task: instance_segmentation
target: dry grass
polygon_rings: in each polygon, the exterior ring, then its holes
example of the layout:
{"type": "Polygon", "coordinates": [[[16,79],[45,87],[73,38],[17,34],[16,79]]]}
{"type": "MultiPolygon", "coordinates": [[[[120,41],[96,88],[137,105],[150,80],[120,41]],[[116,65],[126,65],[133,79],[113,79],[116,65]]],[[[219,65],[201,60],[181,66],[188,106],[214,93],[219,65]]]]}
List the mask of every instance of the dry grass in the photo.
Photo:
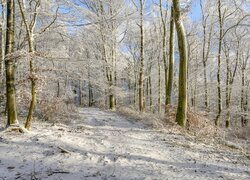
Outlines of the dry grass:
{"type": "Polygon", "coordinates": [[[176,106],[168,106],[166,114],[163,116],[161,116],[147,112],[145,113],[141,113],[131,108],[123,107],[118,109],[118,113],[127,117],[133,120],[141,121],[146,124],[151,126],[165,133],[169,133],[178,135],[182,135],[189,138],[192,142],[200,142],[204,144],[208,144],[220,148],[230,148],[230,150],[238,151],[243,154],[249,159],[250,157],[250,147],[249,145],[250,141],[242,140],[237,137],[250,137],[250,127],[246,127],[237,133],[239,134],[229,137],[231,130],[227,130],[219,128],[214,125],[214,121],[210,120],[206,117],[207,115],[205,112],[201,113],[196,112],[191,109],[188,109],[187,116],[187,124],[186,128],[182,128],[175,122],[176,110],[176,106]]]}
{"type": "Polygon", "coordinates": [[[125,107],[119,108],[118,112],[123,115],[132,119],[135,119],[143,122],[155,128],[162,130],[162,131],[172,133],[193,136],[197,140],[203,140],[201,141],[212,139],[211,137],[215,138],[222,137],[223,135],[223,130],[222,130],[214,125],[212,121],[205,117],[206,114],[202,114],[194,111],[190,109],[188,109],[187,116],[187,124],[186,128],[183,128],[178,125],[175,121],[176,113],[176,106],[167,106],[165,115],[160,116],[160,115],[149,113],[140,113],[130,108],[125,107]]]}
{"type": "Polygon", "coordinates": [[[147,125],[158,128],[163,127],[163,124],[160,119],[159,116],[152,113],[145,112],[143,113],[140,112],[128,107],[121,107],[116,111],[120,114],[127,117],[127,118],[139,121],[141,121],[147,125]]]}
{"type": "Polygon", "coordinates": [[[222,149],[225,148],[230,148],[230,150],[238,151],[243,154],[250,160],[250,148],[249,144],[250,132],[250,126],[244,128],[237,131],[221,129],[221,128],[215,126],[213,121],[209,119],[207,113],[205,112],[198,113],[191,109],[188,109],[187,116],[187,125],[185,129],[181,127],[175,122],[176,114],[176,106],[166,106],[166,112],[164,116],[160,116],[156,114],[153,114],[149,112],[144,113],[140,113],[137,111],[130,108],[124,107],[119,109],[117,112],[129,118],[141,121],[163,132],[167,133],[183,135],[186,137],[189,137],[190,140],[196,142],[200,142],[205,144],[209,144],[222,149]],[[242,137],[244,139],[238,139],[242,137]]]}
{"type": "Polygon", "coordinates": [[[250,125],[248,125],[248,126],[240,128],[241,129],[237,129],[233,130],[233,133],[232,134],[238,138],[246,140],[250,140],[250,125]]]}
{"type": "MultiPolygon", "coordinates": [[[[186,130],[193,133],[197,136],[202,136],[207,135],[209,136],[214,135],[218,135],[220,129],[214,125],[213,121],[210,120],[206,117],[204,116],[207,114],[203,113],[204,114],[196,112],[190,109],[188,109],[187,114],[187,121],[186,130]]],[[[165,120],[167,124],[176,124],[175,119],[176,115],[176,111],[177,107],[175,106],[169,106],[171,105],[167,106],[167,112],[165,116],[165,120]]]]}
{"type": "MultiPolygon", "coordinates": [[[[211,136],[215,137],[221,135],[222,131],[212,123],[214,122],[210,120],[206,117],[206,113],[199,113],[189,108],[188,107],[187,116],[187,121],[186,130],[190,133],[196,136],[197,137],[211,137],[211,136]]],[[[170,106],[170,105],[166,107],[166,112],[165,116],[163,120],[165,121],[168,126],[175,126],[177,125],[175,121],[176,115],[177,106],[170,106]]]]}
{"type": "Polygon", "coordinates": [[[70,117],[75,116],[75,114],[78,114],[77,110],[78,108],[72,103],[69,104],[65,103],[65,98],[63,97],[55,98],[55,97],[50,99],[48,98],[40,101],[38,106],[39,108],[39,118],[47,121],[54,122],[66,122],[68,121],[70,117]]]}

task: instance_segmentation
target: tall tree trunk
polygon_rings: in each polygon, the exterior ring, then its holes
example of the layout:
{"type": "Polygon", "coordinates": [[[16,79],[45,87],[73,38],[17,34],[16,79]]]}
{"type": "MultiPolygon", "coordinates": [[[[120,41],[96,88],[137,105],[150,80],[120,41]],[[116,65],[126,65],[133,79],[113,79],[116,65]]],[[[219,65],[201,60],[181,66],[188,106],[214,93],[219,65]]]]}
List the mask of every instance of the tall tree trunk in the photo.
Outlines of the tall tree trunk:
{"type": "Polygon", "coordinates": [[[149,102],[148,104],[149,100],[149,78],[147,78],[145,84],[146,82],[146,88],[145,86],[146,91],[145,96],[145,101],[146,107],[149,106],[149,102]]]}
{"type": "MultiPolygon", "coordinates": [[[[247,114],[248,108],[248,91],[247,89],[249,85],[249,82],[247,82],[246,75],[246,71],[249,58],[250,58],[250,57],[248,53],[245,59],[242,59],[241,70],[241,103],[241,125],[242,127],[247,126],[248,122],[246,112],[247,114]]],[[[247,52],[249,53],[249,51],[247,52]]]]}
{"type": "Polygon", "coordinates": [[[227,110],[226,125],[224,125],[228,128],[230,124],[230,102],[231,96],[230,98],[231,94],[230,79],[230,73],[229,58],[229,49],[227,53],[226,47],[225,46],[226,65],[227,69],[226,67],[226,108],[227,110]]]}
{"type": "Polygon", "coordinates": [[[148,100],[149,110],[152,111],[152,103],[153,105],[152,96],[152,85],[151,78],[152,80],[151,75],[152,66],[150,65],[149,64],[148,71],[147,86],[147,92],[148,100]]]}
{"type": "MultiPolygon", "coordinates": [[[[168,73],[169,69],[168,71],[167,58],[167,50],[166,43],[167,33],[167,29],[166,20],[167,14],[164,14],[162,6],[163,6],[162,0],[159,0],[160,13],[161,17],[162,31],[163,32],[162,37],[163,41],[162,42],[162,47],[163,51],[161,52],[163,52],[162,56],[164,64],[165,82],[165,107],[168,103],[169,105],[168,101],[167,96],[168,98],[168,84],[169,86],[168,81],[168,77],[169,79],[168,73]]],[[[167,12],[167,9],[166,10],[167,12]]]]}
{"type": "Polygon", "coordinates": [[[192,94],[191,100],[191,104],[195,111],[196,107],[196,91],[197,87],[195,83],[194,87],[191,88],[191,96],[192,94]]]}
{"type": "MultiPolygon", "coordinates": [[[[91,72],[90,64],[88,64],[87,74],[88,80],[87,79],[88,83],[87,81],[88,87],[88,106],[91,107],[93,106],[94,100],[93,93],[93,89],[91,81],[91,74],[90,70],[91,72]]],[[[88,50],[86,50],[86,58],[89,59],[90,59],[90,55],[88,50]]],[[[105,105],[107,105],[107,99],[106,101],[107,97],[106,99],[107,95],[106,90],[105,91],[105,105]]],[[[104,70],[104,74],[106,73],[104,68],[103,72],[104,70]]]]}
{"type": "Polygon", "coordinates": [[[137,73],[135,63],[134,64],[134,85],[133,89],[134,91],[133,95],[134,95],[133,101],[134,105],[134,109],[135,108],[139,107],[137,105],[137,98],[138,92],[137,94],[138,84],[137,86],[138,79],[137,81],[138,77],[137,79],[137,73]]]}
{"type": "Polygon", "coordinates": [[[241,77],[242,75],[241,80],[241,126],[244,127],[245,125],[245,107],[244,107],[245,105],[244,100],[245,84],[245,71],[244,66],[241,71],[241,77]]]}
{"type": "Polygon", "coordinates": [[[61,97],[60,96],[60,80],[58,78],[57,83],[57,98],[61,97]]]}
{"type": "Polygon", "coordinates": [[[114,110],[115,108],[115,98],[113,94],[110,94],[109,99],[110,108],[109,106],[110,110],[114,110]]]}
{"type": "Polygon", "coordinates": [[[93,93],[92,86],[90,82],[90,80],[88,84],[89,94],[89,107],[92,107],[93,105],[93,93]]]}
{"type": "Polygon", "coordinates": [[[79,103],[80,107],[83,107],[83,96],[82,87],[82,83],[80,79],[79,81],[79,103]]]}
{"type": "Polygon", "coordinates": [[[109,79],[109,85],[110,89],[109,90],[109,108],[110,110],[114,110],[115,108],[115,97],[113,93],[114,93],[113,90],[113,75],[112,74],[114,73],[110,72],[109,79]]]}
{"type": "Polygon", "coordinates": [[[11,56],[10,54],[14,51],[14,19],[15,15],[14,11],[15,5],[13,0],[8,0],[7,3],[7,18],[6,39],[6,46],[5,53],[6,57],[5,57],[6,77],[6,90],[7,102],[6,106],[7,110],[7,116],[8,120],[7,122],[7,126],[17,125],[18,123],[17,110],[16,105],[16,101],[15,80],[15,61],[11,56]]]}
{"type": "Polygon", "coordinates": [[[0,47],[1,45],[0,49],[1,47],[0,52],[0,85],[4,82],[2,82],[3,80],[3,76],[4,62],[4,53],[3,42],[4,44],[3,36],[4,32],[3,23],[0,28],[0,47]]]}
{"type": "Polygon", "coordinates": [[[248,121],[246,113],[250,112],[248,110],[248,101],[249,103],[248,98],[249,93],[246,89],[245,87],[245,100],[243,108],[245,115],[243,123],[244,126],[248,126],[248,121]]]}
{"type": "Polygon", "coordinates": [[[153,102],[152,95],[152,85],[151,74],[149,77],[149,89],[150,103],[150,111],[152,111],[153,102]]]}
{"type": "Polygon", "coordinates": [[[171,9],[171,13],[170,26],[170,33],[169,50],[169,66],[168,77],[168,81],[166,93],[166,105],[172,104],[171,103],[171,98],[173,82],[174,70],[174,34],[175,36],[174,27],[174,10],[172,5],[171,9]]]}
{"type": "Polygon", "coordinates": [[[231,72],[231,70],[229,62],[230,50],[225,51],[226,61],[227,67],[227,71],[226,88],[226,99],[227,117],[225,125],[228,129],[230,125],[230,120],[231,112],[230,114],[231,102],[232,92],[232,88],[238,67],[239,59],[240,45],[240,41],[238,38],[237,45],[236,54],[235,65],[233,69],[233,72],[231,72]]]}
{"type": "MultiPolygon", "coordinates": [[[[111,57],[112,65],[110,75],[112,74],[111,78],[110,76],[111,83],[110,81],[111,85],[110,104],[110,109],[115,111],[117,103],[117,98],[115,94],[115,88],[117,84],[117,70],[116,72],[117,64],[117,58],[116,60],[117,49],[116,34],[115,21],[112,21],[111,24],[111,37],[112,35],[111,44],[111,57]]],[[[114,16],[113,7],[113,1],[110,1],[110,16],[112,17],[114,16]]]]}
{"type": "Polygon", "coordinates": [[[161,67],[160,60],[158,57],[158,113],[162,112],[161,111],[161,67]]]}
{"type": "Polygon", "coordinates": [[[34,46],[33,31],[36,23],[37,15],[38,12],[37,11],[40,6],[40,0],[37,1],[35,5],[34,18],[33,16],[34,21],[33,24],[30,25],[27,20],[27,18],[25,14],[23,5],[21,1],[19,0],[18,1],[18,2],[22,18],[23,21],[25,26],[28,40],[29,52],[30,54],[31,52],[30,63],[30,70],[31,88],[31,100],[30,104],[29,111],[26,121],[25,126],[26,129],[30,129],[31,123],[33,118],[33,114],[35,110],[37,93],[36,90],[36,80],[37,82],[35,71],[34,63],[32,55],[34,54],[34,46]]]}
{"type": "MultiPolygon", "coordinates": [[[[205,18],[203,6],[202,4],[203,4],[202,0],[200,0],[200,5],[202,13],[202,20],[203,34],[202,51],[202,58],[203,68],[204,84],[205,93],[204,98],[204,102],[206,110],[208,110],[208,95],[207,78],[207,59],[208,59],[206,55],[206,51],[207,35],[207,20],[208,16],[206,17],[205,18]]],[[[209,46],[211,45],[208,45],[208,49],[207,54],[209,51],[209,46]]],[[[209,42],[207,43],[210,43],[210,39],[208,40],[209,42]]],[[[212,32],[211,30],[210,33],[212,32]]]]}
{"type": "Polygon", "coordinates": [[[181,126],[186,126],[187,110],[187,46],[185,30],[182,22],[180,8],[180,4],[179,0],[173,0],[174,15],[175,23],[178,39],[179,54],[180,58],[179,67],[179,78],[178,97],[178,104],[176,118],[176,122],[181,126]]]}
{"type": "Polygon", "coordinates": [[[221,86],[221,57],[222,49],[223,33],[223,22],[221,10],[221,0],[218,0],[218,6],[219,22],[219,32],[220,30],[219,37],[219,42],[218,53],[218,57],[217,64],[218,62],[217,79],[217,91],[218,97],[217,101],[218,105],[218,113],[215,120],[215,125],[218,126],[222,110],[222,103],[221,86]]]}
{"type": "Polygon", "coordinates": [[[139,109],[141,112],[144,111],[144,28],[143,11],[144,7],[143,2],[144,4],[143,0],[140,0],[140,32],[140,61],[139,78],[139,109]]]}
{"type": "Polygon", "coordinates": [[[128,71],[128,78],[127,76],[128,80],[128,88],[129,96],[128,94],[129,106],[133,105],[132,104],[132,100],[131,93],[132,95],[131,91],[132,87],[130,77],[130,71],[128,71]]]}
{"type": "Polygon", "coordinates": [[[238,67],[239,55],[240,43],[239,39],[237,42],[236,57],[235,61],[235,65],[233,69],[233,72],[231,72],[230,61],[229,63],[230,55],[230,50],[226,45],[226,43],[224,43],[225,48],[224,52],[226,59],[226,103],[227,115],[225,125],[226,128],[229,128],[230,124],[231,114],[230,112],[231,104],[232,88],[238,67]]]}
{"type": "MultiPolygon", "coordinates": [[[[198,74],[198,70],[199,64],[197,61],[195,64],[195,75],[194,79],[195,83],[194,81],[193,93],[191,93],[192,95],[192,106],[194,109],[195,111],[196,109],[196,105],[197,97],[196,99],[197,95],[197,82],[198,76],[197,78],[198,74]]],[[[197,57],[196,58],[197,60],[197,57]]]]}
{"type": "Polygon", "coordinates": [[[208,102],[209,104],[208,99],[208,93],[207,78],[207,64],[204,60],[203,63],[203,68],[204,82],[205,94],[204,98],[204,102],[206,110],[210,109],[208,107],[208,102]]]}
{"type": "Polygon", "coordinates": [[[203,61],[202,59],[203,64],[203,68],[204,84],[205,91],[204,102],[206,110],[208,110],[208,94],[207,79],[207,63],[205,59],[205,54],[206,38],[206,31],[204,28],[204,30],[203,37],[204,35],[203,44],[202,57],[203,61]]]}
{"type": "MultiPolygon", "coordinates": [[[[114,86],[117,87],[117,61],[115,57],[115,64],[114,77],[114,86]]],[[[115,89],[114,91],[115,103],[115,107],[117,107],[117,104],[119,100],[118,99],[117,93],[115,89]]]]}
{"type": "Polygon", "coordinates": [[[4,67],[5,51],[5,26],[6,16],[5,12],[6,4],[5,0],[0,1],[2,2],[2,7],[1,5],[2,11],[1,23],[0,32],[0,41],[1,45],[0,54],[0,84],[2,84],[4,71],[4,67]]]}

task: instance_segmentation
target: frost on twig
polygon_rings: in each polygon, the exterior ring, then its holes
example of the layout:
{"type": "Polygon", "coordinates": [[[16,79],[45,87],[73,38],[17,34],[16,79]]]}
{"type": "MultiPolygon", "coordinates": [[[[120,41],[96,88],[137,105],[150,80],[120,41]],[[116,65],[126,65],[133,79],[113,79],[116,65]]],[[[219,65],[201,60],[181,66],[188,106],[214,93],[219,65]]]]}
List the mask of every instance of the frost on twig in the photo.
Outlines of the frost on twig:
{"type": "Polygon", "coordinates": [[[69,153],[70,155],[70,151],[66,150],[66,149],[61,147],[60,145],[59,147],[57,148],[61,150],[61,153],[69,153]]]}

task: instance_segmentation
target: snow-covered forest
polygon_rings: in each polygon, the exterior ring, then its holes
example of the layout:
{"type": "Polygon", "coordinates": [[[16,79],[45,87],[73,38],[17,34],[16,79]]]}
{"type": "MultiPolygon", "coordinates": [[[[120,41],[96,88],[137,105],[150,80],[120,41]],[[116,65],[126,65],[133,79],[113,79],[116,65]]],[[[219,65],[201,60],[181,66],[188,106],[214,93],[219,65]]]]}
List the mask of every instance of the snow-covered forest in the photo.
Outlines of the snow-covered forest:
{"type": "Polygon", "coordinates": [[[29,0],[0,0],[0,156],[0,179],[8,180],[17,179],[218,179],[250,179],[250,82],[250,0],[244,0],[29,0]]]}

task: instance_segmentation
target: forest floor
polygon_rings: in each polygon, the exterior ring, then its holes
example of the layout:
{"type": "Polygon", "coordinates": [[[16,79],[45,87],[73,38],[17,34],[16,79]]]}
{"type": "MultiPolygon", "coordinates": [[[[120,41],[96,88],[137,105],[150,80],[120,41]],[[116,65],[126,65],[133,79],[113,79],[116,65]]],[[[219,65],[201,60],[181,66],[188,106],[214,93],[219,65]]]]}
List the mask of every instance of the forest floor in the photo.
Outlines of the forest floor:
{"type": "Polygon", "coordinates": [[[172,133],[168,133],[158,130],[147,125],[142,122],[129,119],[116,113],[93,108],[85,108],[78,111],[80,115],[68,124],[58,123],[53,124],[44,122],[37,122],[33,123],[33,130],[27,133],[7,132],[0,132],[0,179],[7,180],[49,179],[53,180],[58,179],[68,180],[89,179],[198,179],[250,179],[250,161],[241,151],[218,144],[208,144],[201,142],[194,141],[194,139],[183,135],[172,133]]]}

